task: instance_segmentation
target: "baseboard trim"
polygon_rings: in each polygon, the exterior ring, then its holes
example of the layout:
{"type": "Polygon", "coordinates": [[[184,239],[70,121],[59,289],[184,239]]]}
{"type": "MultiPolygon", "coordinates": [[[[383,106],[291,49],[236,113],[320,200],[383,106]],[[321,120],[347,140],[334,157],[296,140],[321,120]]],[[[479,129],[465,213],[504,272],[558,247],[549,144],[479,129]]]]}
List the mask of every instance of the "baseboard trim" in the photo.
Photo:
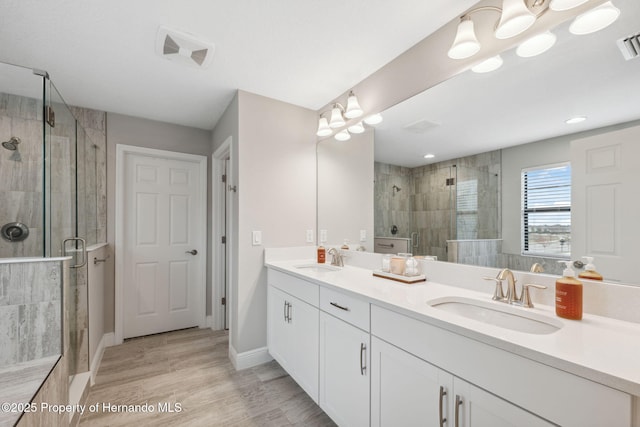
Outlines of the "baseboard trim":
{"type": "Polygon", "coordinates": [[[229,343],[229,357],[233,366],[237,371],[260,365],[273,360],[266,347],[256,349],[241,353],[238,353],[233,346],[229,343]]]}
{"type": "Polygon", "coordinates": [[[96,350],[96,353],[91,364],[90,370],[91,374],[90,381],[92,387],[95,383],[95,379],[103,357],[106,346],[107,347],[113,346],[115,341],[115,334],[112,332],[103,335],[100,341],[96,350]]]}

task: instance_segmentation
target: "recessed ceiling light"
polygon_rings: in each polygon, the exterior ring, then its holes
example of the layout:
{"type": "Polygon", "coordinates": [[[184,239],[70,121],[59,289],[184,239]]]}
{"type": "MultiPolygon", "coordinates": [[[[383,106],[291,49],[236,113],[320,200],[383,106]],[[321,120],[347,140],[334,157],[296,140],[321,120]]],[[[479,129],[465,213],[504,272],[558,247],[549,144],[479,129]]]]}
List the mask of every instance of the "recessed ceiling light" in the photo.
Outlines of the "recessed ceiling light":
{"type": "Polygon", "coordinates": [[[566,120],[565,121],[566,124],[574,124],[582,122],[586,120],[587,118],[584,116],[575,116],[577,117],[573,117],[566,120]]]}
{"type": "Polygon", "coordinates": [[[426,159],[431,159],[435,157],[435,155],[433,154],[425,154],[424,157],[426,159]]]}

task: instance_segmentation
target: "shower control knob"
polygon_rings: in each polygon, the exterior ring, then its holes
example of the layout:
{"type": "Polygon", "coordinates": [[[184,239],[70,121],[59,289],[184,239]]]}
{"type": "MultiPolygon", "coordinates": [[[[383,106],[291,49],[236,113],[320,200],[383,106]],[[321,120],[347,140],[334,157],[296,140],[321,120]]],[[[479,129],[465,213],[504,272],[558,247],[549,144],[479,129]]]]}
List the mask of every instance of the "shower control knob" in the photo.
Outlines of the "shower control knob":
{"type": "Polygon", "coordinates": [[[190,254],[193,255],[197,255],[198,251],[194,249],[193,250],[187,251],[185,252],[190,254]]]}

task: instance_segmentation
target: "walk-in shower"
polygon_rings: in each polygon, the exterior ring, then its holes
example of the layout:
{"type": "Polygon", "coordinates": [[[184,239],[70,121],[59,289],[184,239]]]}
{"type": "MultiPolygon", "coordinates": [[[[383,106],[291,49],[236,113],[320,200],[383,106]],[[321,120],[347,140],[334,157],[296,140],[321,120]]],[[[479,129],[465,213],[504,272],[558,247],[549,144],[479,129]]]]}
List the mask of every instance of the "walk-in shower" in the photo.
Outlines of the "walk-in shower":
{"type": "MultiPolygon", "coordinates": [[[[107,178],[98,178],[99,173],[105,175],[106,151],[104,144],[95,144],[80,121],[90,115],[85,109],[68,106],[46,72],[8,64],[0,63],[0,140],[3,149],[0,153],[0,283],[4,289],[19,289],[19,293],[7,298],[2,297],[1,312],[5,320],[0,325],[0,363],[3,367],[18,366],[42,358],[54,357],[62,352],[62,326],[66,321],[65,354],[71,378],[77,373],[88,371],[87,269],[81,265],[86,256],[81,238],[89,244],[98,244],[99,224],[107,221],[99,218],[98,202],[106,204],[103,197],[98,196],[99,187],[104,187],[107,178]],[[34,258],[47,258],[71,256],[69,271],[45,270],[34,258]],[[59,283],[62,275],[66,281],[64,299],[66,316],[62,314],[61,289],[44,288],[51,283],[59,283]],[[15,310],[15,317],[7,317],[10,310],[15,310]]],[[[99,121],[92,116],[90,120],[99,121]]]]}

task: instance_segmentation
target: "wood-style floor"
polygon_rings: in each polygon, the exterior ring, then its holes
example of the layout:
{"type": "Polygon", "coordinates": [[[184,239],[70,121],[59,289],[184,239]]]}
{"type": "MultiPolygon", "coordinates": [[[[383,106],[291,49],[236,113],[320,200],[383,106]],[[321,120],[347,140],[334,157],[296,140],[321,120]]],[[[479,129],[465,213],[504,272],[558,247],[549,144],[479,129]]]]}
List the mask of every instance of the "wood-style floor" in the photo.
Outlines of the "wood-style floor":
{"type": "Polygon", "coordinates": [[[212,331],[208,329],[189,329],[128,340],[123,345],[106,348],[94,385],[88,394],[87,404],[101,409],[96,412],[85,411],[80,420],[80,426],[331,426],[335,425],[330,419],[286,373],[275,361],[243,371],[235,371],[228,358],[228,334],[223,331],[212,331]],[[147,405],[155,412],[125,412],[115,405],[147,405]],[[118,411],[101,410],[103,407],[111,407],[118,411]],[[172,408],[175,412],[168,412],[166,408],[172,408]]]}

